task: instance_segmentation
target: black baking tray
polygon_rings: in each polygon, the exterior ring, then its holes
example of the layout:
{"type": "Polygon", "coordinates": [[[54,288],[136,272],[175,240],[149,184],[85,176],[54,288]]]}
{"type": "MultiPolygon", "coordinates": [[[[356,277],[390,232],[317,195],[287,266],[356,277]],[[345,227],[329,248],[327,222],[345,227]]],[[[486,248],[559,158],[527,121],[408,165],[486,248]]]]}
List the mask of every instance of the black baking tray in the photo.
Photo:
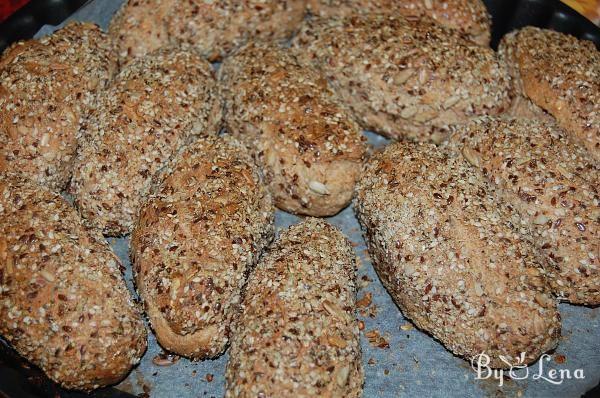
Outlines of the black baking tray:
{"type": "Polygon", "coordinates": [[[12,43],[19,40],[31,38],[43,25],[58,25],[90,0],[32,0],[20,9],[8,19],[0,25],[0,53],[12,43]]]}
{"type": "MultiPolygon", "coordinates": [[[[594,42],[600,50],[600,28],[558,0],[484,0],[493,19],[492,47],[496,48],[504,34],[518,28],[529,25],[552,29],[594,42]]],[[[41,371],[21,358],[0,340],[0,398],[9,397],[29,398],[48,397],[79,398],[87,397],[116,398],[134,397],[132,395],[112,388],[108,388],[97,391],[90,395],[82,393],[64,391],[45,377],[41,371]]],[[[44,25],[57,25],[90,0],[33,0],[0,25],[0,52],[14,41],[30,38],[44,25]]],[[[600,386],[586,393],[585,398],[600,397],[600,386]]]]}

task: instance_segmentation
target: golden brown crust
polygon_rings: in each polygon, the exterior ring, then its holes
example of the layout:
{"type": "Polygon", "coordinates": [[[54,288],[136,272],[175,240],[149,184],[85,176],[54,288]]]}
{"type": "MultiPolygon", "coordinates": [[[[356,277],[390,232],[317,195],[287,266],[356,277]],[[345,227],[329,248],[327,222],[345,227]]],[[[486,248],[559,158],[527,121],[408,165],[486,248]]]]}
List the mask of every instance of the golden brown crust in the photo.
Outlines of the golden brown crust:
{"type": "Polygon", "coordinates": [[[595,159],[600,159],[600,53],[591,42],[579,40],[575,37],[558,32],[531,27],[526,27],[504,37],[500,45],[499,53],[511,67],[513,78],[518,93],[531,99],[534,103],[554,116],[560,126],[564,128],[575,142],[585,147],[595,159]]]}
{"type": "Polygon", "coordinates": [[[491,34],[491,19],[482,0],[347,0],[307,0],[308,7],[311,13],[322,17],[341,16],[350,16],[359,13],[398,13],[406,17],[420,17],[427,15],[443,26],[457,30],[475,42],[482,45],[489,45],[491,34]]]}
{"type": "Polygon", "coordinates": [[[187,43],[195,47],[199,53],[211,61],[219,60],[251,39],[268,40],[279,40],[289,38],[301,23],[305,9],[304,1],[298,0],[277,1],[273,0],[221,0],[217,1],[199,0],[170,0],[166,1],[150,0],[129,0],[115,17],[111,25],[110,32],[116,43],[122,64],[132,57],[143,55],[166,44],[187,43]]]}
{"type": "Polygon", "coordinates": [[[356,258],[351,244],[340,231],[323,221],[315,219],[309,219],[283,232],[259,263],[249,279],[240,315],[231,340],[230,358],[226,369],[227,397],[343,397],[356,398],[361,396],[364,376],[362,366],[358,324],[355,317],[356,271],[356,258]]]}
{"type": "Polygon", "coordinates": [[[519,212],[523,222],[530,227],[539,250],[546,258],[549,281],[556,294],[572,303],[594,305],[600,305],[600,194],[599,187],[600,169],[597,163],[584,148],[580,148],[570,142],[562,129],[533,120],[489,119],[485,118],[474,122],[464,129],[459,129],[452,137],[451,146],[465,157],[491,181],[497,184],[505,200],[519,212]]]}
{"type": "Polygon", "coordinates": [[[32,40],[16,43],[4,52],[0,61],[0,148],[0,172],[7,171],[17,172],[53,190],[61,190],[66,186],[70,178],[77,145],[77,133],[81,117],[92,106],[95,92],[105,88],[115,69],[110,41],[95,24],[83,23],[72,23],[50,35],[38,40],[32,40]]]}
{"type": "Polygon", "coordinates": [[[92,114],[83,129],[83,138],[77,156],[71,189],[75,197],[75,204],[88,224],[99,228],[107,235],[120,235],[129,233],[142,200],[148,192],[153,175],[183,146],[199,136],[217,134],[221,119],[221,106],[217,91],[217,85],[211,65],[194,52],[183,49],[164,48],[137,60],[124,68],[116,78],[114,84],[100,96],[98,111],[92,114]]]}
{"type": "Polygon", "coordinates": [[[39,367],[53,380],[70,389],[89,390],[116,383],[125,377],[133,365],[138,363],[146,348],[146,330],[137,307],[132,300],[119,268],[121,264],[100,234],[84,227],[75,210],[59,195],[10,174],[0,177],[0,333],[20,354],[39,367]]]}
{"type": "Polygon", "coordinates": [[[526,355],[524,363],[533,363],[541,354],[555,347],[560,331],[556,300],[550,295],[544,273],[531,245],[519,231],[522,227],[514,211],[496,200],[494,190],[464,160],[432,145],[403,143],[389,145],[383,153],[375,155],[367,165],[357,188],[356,214],[364,230],[373,263],[383,283],[403,312],[420,328],[430,333],[454,353],[468,359],[483,352],[491,357],[491,367],[506,367],[500,356],[506,356],[513,364],[523,351],[526,355]]]}
{"type": "Polygon", "coordinates": [[[220,71],[220,77],[225,108],[225,123],[229,131],[249,146],[264,168],[266,179],[277,206],[281,209],[292,213],[316,216],[329,216],[337,213],[348,205],[352,198],[354,186],[366,153],[366,147],[358,125],[353,121],[346,110],[335,103],[334,95],[318,72],[310,66],[301,66],[289,50],[272,45],[249,44],[224,62],[220,71]]]}
{"type": "Polygon", "coordinates": [[[498,61],[492,50],[475,44],[461,37],[451,30],[439,26],[428,18],[408,19],[398,16],[368,14],[344,18],[317,18],[307,21],[294,42],[300,61],[315,65],[325,74],[344,102],[350,106],[364,128],[395,138],[408,138],[423,141],[440,141],[445,137],[449,125],[463,123],[476,115],[497,114],[509,107],[509,78],[504,64],[498,61]]]}
{"type": "Polygon", "coordinates": [[[197,359],[211,358],[220,355],[224,350],[228,341],[230,327],[239,309],[241,291],[246,281],[246,277],[273,236],[274,210],[270,196],[261,181],[258,169],[242,145],[229,137],[199,139],[181,152],[161,174],[164,178],[144,205],[132,235],[131,248],[137,287],[158,340],[163,347],[180,355],[197,359]]]}

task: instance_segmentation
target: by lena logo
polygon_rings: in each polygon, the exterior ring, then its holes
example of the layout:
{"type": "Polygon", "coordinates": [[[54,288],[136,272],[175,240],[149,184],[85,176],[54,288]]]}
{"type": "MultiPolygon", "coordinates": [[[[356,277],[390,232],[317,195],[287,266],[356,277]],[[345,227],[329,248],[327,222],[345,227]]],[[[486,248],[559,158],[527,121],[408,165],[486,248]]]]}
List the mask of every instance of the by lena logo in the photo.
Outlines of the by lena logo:
{"type": "Polygon", "coordinates": [[[542,380],[555,385],[560,385],[566,380],[576,379],[581,380],[585,379],[583,368],[572,371],[568,369],[548,369],[544,367],[544,363],[551,361],[551,356],[547,354],[543,354],[540,358],[537,365],[529,367],[525,363],[526,353],[522,352],[515,363],[505,356],[499,356],[499,359],[506,364],[506,369],[492,369],[489,365],[492,359],[484,352],[475,356],[471,360],[471,367],[476,373],[476,380],[494,379],[498,381],[500,388],[504,385],[505,376],[513,380],[522,380],[531,378],[533,380],[542,380]]]}

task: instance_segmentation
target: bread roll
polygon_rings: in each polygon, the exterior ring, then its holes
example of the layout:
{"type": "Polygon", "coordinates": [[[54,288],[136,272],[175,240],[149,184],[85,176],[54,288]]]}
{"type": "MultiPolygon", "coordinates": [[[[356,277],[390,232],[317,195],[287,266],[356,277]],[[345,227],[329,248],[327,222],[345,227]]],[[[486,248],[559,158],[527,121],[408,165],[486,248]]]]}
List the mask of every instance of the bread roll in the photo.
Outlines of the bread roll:
{"type": "Polygon", "coordinates": [[[229,137],[201,139],[184,150],[162,174],[166,177],[143,206],[131,239],[131,249],[137,286],[158,341],[165,349],[190,358],[201,359],[216,357],[224,351],[229,337],[231,323],[238,313],[241,292],[249,272],[254,266],[265,247],[272,240],[274,210],[270,196],[261,181],[257,168],[243,146],[229,137]]]}
{"type": "Polygon", "coordinates": [[[220,71],[225,109],[225,124],[229,130],[247,144],[265,170],[266,179],[277,206],[281,209],[292,213],[316,216],[333,216],[349,204],[352,198],[354,185],[358,176],[366,150],[359,127],[351,118],[346,110],[337,105],[326,81],[310,66],[301,66],[289,50],[270,45],[250,44],[224,62],[220,71]]]}
{"type": "Polygon", "coordinates": [[[555,117],[559,125],[568,132],[573,141],[585,147],[596,160],[600,159],[600,53],[592,42],[580,40],[572,36],[557,32],[533,27],[526,27],[504,37],[500,45],[499,53],[510,67],[518,94],[526,97],[555,117]]]}
{"type": "Polygon", "coordinates": [[[252,39],[269,40],[277,40],[289,38],[303,19],[305,8],[304,1],[298,0],[275,1],[271,0],[215,1],[201,0],[162,1],[156,0],[130,0],[124,6],[112,22],[110,31],[115,40],[122,62],[126,62],[129,57],[143,55],[155,49],[168,44],[188,43],[197,48],[200,53],[211,61],[218,61],[235,49],[252,39]]]}
{"type": "Polygon", "coordinates": [[[509,79],[505,66],[497,60],[493,50],[475,44],[459,36],[456,32],[439,26],[426,16],[419,20],[400,17],[370,14],[346,18],[314,19],[308,21],[294,40],[294,46],[301,61],[315,65],[325,74],[342,99],[352,110],[364,128],[394,138],[408,138],[421,141],[441,141],[446,136],[449,125],[464,123],[474,116],[500,113],[509,106],[509,79]]]}
{"type": "Polygon", "coordinates": [[[60,196],[9,173],[0,177],[0,333],[20,354],[39,367],[53,380],[68,389],[89,390],[116,383],[125,377],[133,365],[138,363],[146,348],[146,331],[139,312],[132,299],[119,269],[121,264],[100,234],[84,227],[75,210],[60,196]]]}
{"type": "Polygon", "coordinates": [[[59,191],[65,188],[71,176],[73,162],[77,148],[77,133],[82,115],[92,105],[95,92],[104,89],[114,72],[114,64],[110,42],[97,26],[89,23],[72,23],[50,35],[38,40],[30,40],[14,44],[6,50],[0,59],[0,147],[0,172],[8,171],[17,172],[53,190],[59,191]]]}
{"type": "Polygon", "coordinates": [[[166,48],[159,50],[130,64],[120,72],[111,88],[100,96],[98,111],[91,115],[83,129],[84,138],[77,155],[71,189],[75,197],[76,206],[89,225],[99,228],[106,234],[115,236],[129,233],[142,200],[148,192],[152,176],[184,145],[200,136],[216,134],[221,121],[221,105],[218,97],[214,73],[210,65],[193,51],[166,48]]]}
{"type": "Polygon", "coordinates": [[[594,305],[600,304],[600,199],[600,169],[597,162],[590,158],[586,150],[571,143],[562,128],[532,120],[486,119],[474,122],[465,128],[458,129],[452,137],[452,146],[499,188],[505,201],[517,210],[522,220],[531,228],[537,245],[546,258],[549,279],[555,293],[571,303],[594,305]]]}
{"type": "Polygon", "coordinates": [[[491,34],[491,20],[483,1],[479,0],[307,0],[308,6],[311,13],[322,17],[341,16],[349,16],[361,13],[387,13],[396,15],[400,14],[406,17],[421,17],[425,15],[430,17],[443,26],[454,29],[467,36],[477,43],[483,45],[489,45],[491,34]]]}
{"type": "Polygon", "coordinates": [[[169,36],[166,21],[172,17],[173,9],[180,0],[127,0],[112,18],[109,27],[109,34],[113,40],[120,64],[123,65],[135,59],[146,55],[170,44],[171,40],[169,36]]]}
{"type": "Polygon", "coordinates": [[[525,352],[524,364],[532,363],[543,353],[556,346],[561,331],[556,301],[550,294],[543,270],[530,242],[521,234],[519,217],[508,207],[495,200],[493,188],[461,158],[427,144],[395,143],[370,160],[357,187],[356,214],[364,230],[374,267],[386,288],[405,315],[419,328],[431,334],[455,354],[468,360],[484,352],[491,358],[490,367],[507,368],[500,355],[517,364],[521,353],[525,352]]]}
{"type": "Polygon", "coordinates": [[[240,316],[232,335],[230,355],[226,370],[226,397],[358,397],[362,396],[363,374],[358,325],[355,317],[356,259],[350,242],[335,228],[321,220],[309,219],[283,232],[260,262],[249,279],[240,316]]]}

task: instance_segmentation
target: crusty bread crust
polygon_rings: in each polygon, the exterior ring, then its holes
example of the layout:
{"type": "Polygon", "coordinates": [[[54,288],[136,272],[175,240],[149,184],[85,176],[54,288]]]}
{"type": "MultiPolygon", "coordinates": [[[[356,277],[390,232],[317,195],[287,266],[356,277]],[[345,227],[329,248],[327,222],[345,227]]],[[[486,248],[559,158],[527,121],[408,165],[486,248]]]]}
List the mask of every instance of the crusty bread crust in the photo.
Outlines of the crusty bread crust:
{"type": "Polygon", "coordinates": [[[221,104],[218,98],[217,85],[211,65],[192,50],[163,48],[128,65],[118,74],[113,85],[100,96],[98,110],[92,114],[83,129],[83,137],[77,156],[71,189],[78,209],[88,224],[100,229],[107,235],[116,236],[129,233],[142,201],[149,191],[153,175],[183,146],[200,136],[217,134],[221,120],[221,104]]]}
{"type": "Polygon", "coordinates": [[[283,232],[259,263],[248,281],[240,316],[232,335],[229,361],[226,370],[226,397],[340,397],[357,398],[362,395],[363,375],[358,325],[355,315],[356,273],[356,258],[351,244],[340,231],[323,221],[315,219],[307,219],[283,232]]]}
{"type": "Polygon", "coordinates": [[[550,293],[544,273],[531,244],[520,231],[522,227],[516,213],[496,200],[493,188],[460,157],[427,144],[395,143],[370,160],[357,187],[356,214],[364,230],[373,263],[384,285],[405,315],[420,328],[430,333],[455,354],[469,359],[483,352],[491,357],[490,367],[507,368],[499,356],[504,356],[512,363],[516,363],[522,352],[526,353],[524,364],[532,363],[543,353],[556,346],[560,332],[560,320],[556,301],[550,293]]]}
{"type": "Polygon", "coordinates": [[[513,78],[516,82],[515,87],[523,91],[518,93],[529,98],[536,104],[554,116],[560,126],[568,132],[574,142],[585,147],[596,160],[600,159],[600,53],[592,42],[579,40],[572,36],[554,31],[530,27],[526,27],[504,37],[500,45],[499,53],[511,67],[513,78]]]}
{"type": "Polygon", "coordinates": [[[491,18],[482,0],[308,0],[307,5],[310,12],[321,17],[342,16],[346,17],[360,13],[398,13],[406,17],[420,17],[427,15],[443,26],[457,30],[475,42],[481,45],[489,45],[491,36],[491,18]]]}
{"type": "Polygon", "coordinates": [[[93,105],[95,92],[104,89],[113,75],[115,68],[110,41],[95,24],[84,23],[71,23],[45,38],[16,43],[4,52],[0,61],[0,172],[6,171],[17,172],[53,190],[59,191],[65,188],[71,176],[72,167],[77,147],[77,133],[81,117],[93,105]]]}
{"type": "Polygon", "coordinates": [[[228,342],[230,327],[238,312],[241,292],[248,274],[273,236],[274,209],[270,195],[261,180],[258,169],[242,144],[229,137],[213,138],[199,140],[183,150],[157,178],[160,182],[141,210],[131,241],[131,250],[137,286],[159,343],[168,350],[193,359],[211,358],[222,354],[228,342]]]}
{"type": "Polygon", "coordinates": [[[291,37],[303,19],[305,8],[304,1],[300,0],[225,0],[217,1],[195,0],[129,0],[118,13],[113,20],[109,31],[115,41],[122,63],[126,63],[133,57],[143,55],[165,45],[186,43],[194,46],[201,55],[212,61],[218,61],[251,39],[262,40],[281,40],[291,37]]]}
{"type": "Polygon", "coordinates": [[[120,270],[121,264],[102,236],[95,231],[85,228],[76,212],[61,196],[13,175],[0,176],[0,333],[20,354],[39,367],[53,380],[68,389],[89,390],[116,383],[125,377],[133,365],[138,363],[146,348],[146,330],[140,314],[129,293],[120,270]]]}
{"type": "Polygon", "coordinates": [[[315,216],[332,216],[348,205],[352,198],[354,186],[366,154],[366,147],[358,125],[352,120],[347,111],[335,102],[333,93],[328,87],[327,83],[313,67],[300,65],[289,50],[272,45],[249,44],[224,62],[220,71],[225,111],[225,123],[228,130],[248,145],[264,169],[267,182],[272,193],[277,207],[287,212],[315,216]]]}
{"type": "Polygon", "coordinates": [[[533,120],[484,118],[458,130],[453,135],[450,145],[488,178],[499,187],[503,198],[518,211],[523,222],[531,228],[537,246],[546,259],[549,280],[555,293],[571,303],[594,305],[600,305],[600,200],[600,167],[585,149],[572,144],[563,130],[552,124],[546,124],[533,120]]]}
{"type": "Polygon", "coordinates": [[[441,27],[429,18],[411,19],[390,15],[367,14],[345,18],[315,18],[307,21],[293,43],[300,61],[319,67],[345,103],[349,105],[364,128],[394,138],[407,138],[422,141],[440,141],[444,139],[449,125],[467,122],[473,116],[500,113],[510,105],[508,73],[504,64],[498,61],[494,52],[463,38],[454,31],[441,27]]]}

